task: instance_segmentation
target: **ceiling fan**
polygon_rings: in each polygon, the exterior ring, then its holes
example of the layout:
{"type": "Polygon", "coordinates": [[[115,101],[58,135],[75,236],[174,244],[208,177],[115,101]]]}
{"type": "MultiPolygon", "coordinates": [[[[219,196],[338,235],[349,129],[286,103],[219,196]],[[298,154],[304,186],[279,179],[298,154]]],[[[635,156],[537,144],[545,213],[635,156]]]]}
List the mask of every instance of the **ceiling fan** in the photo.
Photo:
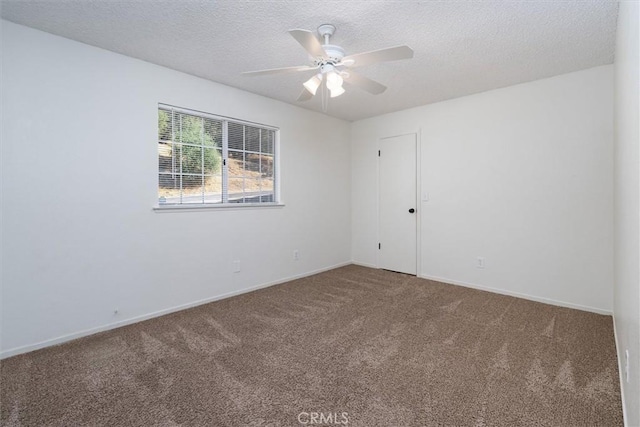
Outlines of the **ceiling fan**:
{"type": "Polygon", "coordinates": [[[309,30],[295,29],[288,31],[292,36],[310,55],[310,65],[297,66],[245,72],[242,74],[253,76],[312,71],[317,71],[312,77],[303,84],[304,88],[297,101],[306,101],[314,97],[320,87],[323,95],[323,106],[326,110],[324,101],[327,93],[333,98],[341,95],[346,91],[342,86],[344,82],[375,95],[380,94],[388,88],[382,84],[353,71],[352,68],[364,66],[381,62],[413,58],[413,50],[405,45],[377,50],[346,56],[343,48],[329,43],[330,37],[334,34],[336,27],[330,24],[323,24],[318,27],[317,31],[323,43],[309,30]]]}

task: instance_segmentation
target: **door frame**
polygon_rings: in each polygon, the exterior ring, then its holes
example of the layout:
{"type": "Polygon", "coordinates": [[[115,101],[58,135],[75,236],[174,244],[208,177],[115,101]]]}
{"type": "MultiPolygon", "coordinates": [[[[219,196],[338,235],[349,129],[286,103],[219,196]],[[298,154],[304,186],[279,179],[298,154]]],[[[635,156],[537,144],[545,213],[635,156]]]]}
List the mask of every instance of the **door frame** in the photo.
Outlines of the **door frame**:
{"type": "MultiPolygon", "coordinates": [[[[416,218],[416,277],[422,277],[421,260],[422,235],[421,228],[421,223],[422,209],[421,200],[422,188],[421,171],[420,167],[421,163],[421,127],[414,131],[412,131],[387,135],[378,137],[375,149],[377,151],[381,149],[381,140],[414,134],[416,146],[416,156],[415,160],[416,174],[416,193],[414,196],[415,200],[416,218]]],[[[376,241],[380,243],[380,157],[376,155],[376,225],[376,241]]],[[[376,268],[380,269],[380,252],[376,249],[376,268]]]]}

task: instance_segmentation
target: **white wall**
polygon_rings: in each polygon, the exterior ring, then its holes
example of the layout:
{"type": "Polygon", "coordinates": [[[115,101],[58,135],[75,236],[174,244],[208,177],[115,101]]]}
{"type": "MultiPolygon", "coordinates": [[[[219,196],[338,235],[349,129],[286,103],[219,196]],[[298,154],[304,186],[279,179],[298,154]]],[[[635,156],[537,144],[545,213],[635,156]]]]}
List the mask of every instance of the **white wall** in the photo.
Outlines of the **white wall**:
{"type": "Polygon", "coordinates": [[[640,36],[639,32],[640,8],[638,2],[624,1],[620,3],[618,21],[615,70],[615,262],[614,313],[619,360],[621,364],[622,386],[627,426],[640,426],[640,249],[640,109],[639,105],[640,89],[640,36]],[[625,350],[630,351],[630,382],[624,378],[625,350]]]}
{"type": "Polygon", "coordinates": [[[613,182],[613,65],[591,69],[420,107],[352,123],[352,257],[356,263],[376,266],[377,236],[376,194],[377,140],[381,137],[413,132],[420,133],[421,162],[419,186],[430,195],[430,201],[421,203],[420,275],[452,283],[464,284],[595,311],[610,312],[612,308],[613,252],[613,182]],[[486,268],[478,270],[475,266],[477,256],[485,257],[486,268]]]}
{"type": "Polygon", "coordinates": [[[326,268],[350,261],[350,194],[349,123],[164,68],[3,21],[2,126],[2,265],[2,356],[6,356],[90,330],[95,330],[156,312],[326,268]],[[165,103],[281,127],[281,185],[284,208],[164,213],[153,212],[157,197],[157,102],[165,103]],[[242,273],[232,274],[232,260],[241,259],[242,273]],[[300,261],[293,261],[292,250],[300,250],[300,261]]]}

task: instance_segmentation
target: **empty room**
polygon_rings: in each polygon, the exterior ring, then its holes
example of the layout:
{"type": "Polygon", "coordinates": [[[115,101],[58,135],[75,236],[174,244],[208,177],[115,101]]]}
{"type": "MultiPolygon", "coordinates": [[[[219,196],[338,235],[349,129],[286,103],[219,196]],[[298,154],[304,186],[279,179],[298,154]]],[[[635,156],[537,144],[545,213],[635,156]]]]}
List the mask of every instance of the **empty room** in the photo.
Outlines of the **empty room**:
{"type": "Polygon", "coordinates": [[[0,426],[640,426],[640,5],[638,1],[484,1],[0,0],[1,152],[0,426]]]}

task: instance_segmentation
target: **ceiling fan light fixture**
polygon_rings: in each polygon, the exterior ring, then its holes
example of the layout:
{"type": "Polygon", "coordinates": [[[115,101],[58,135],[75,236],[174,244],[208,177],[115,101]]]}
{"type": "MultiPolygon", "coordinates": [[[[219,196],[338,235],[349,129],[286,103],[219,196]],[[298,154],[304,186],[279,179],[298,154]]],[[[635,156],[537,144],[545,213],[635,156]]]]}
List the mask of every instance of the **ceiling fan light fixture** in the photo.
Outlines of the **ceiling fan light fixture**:
{"type": "Polygon", "coordinates": [[[342,89],[343,79],[339,74],[334,71],[331,71],[327,73],[326,78],[326,83],[328,88],[332,91],[340,89],[342,89]]]}
{"type": "Polygon", "coordinates": [[[311,94],[315,95],[322,81],[322,74],[317,74],[319,75],[315,75],[305,82],[303,85],[311,94]]]}
{"type": "Polygon", "coordinates": [[[345,93],[345,89],[343,87],[339,87],[335,89],[330,89],[330,97],[333,98],[337,97],[345,93]]]}

